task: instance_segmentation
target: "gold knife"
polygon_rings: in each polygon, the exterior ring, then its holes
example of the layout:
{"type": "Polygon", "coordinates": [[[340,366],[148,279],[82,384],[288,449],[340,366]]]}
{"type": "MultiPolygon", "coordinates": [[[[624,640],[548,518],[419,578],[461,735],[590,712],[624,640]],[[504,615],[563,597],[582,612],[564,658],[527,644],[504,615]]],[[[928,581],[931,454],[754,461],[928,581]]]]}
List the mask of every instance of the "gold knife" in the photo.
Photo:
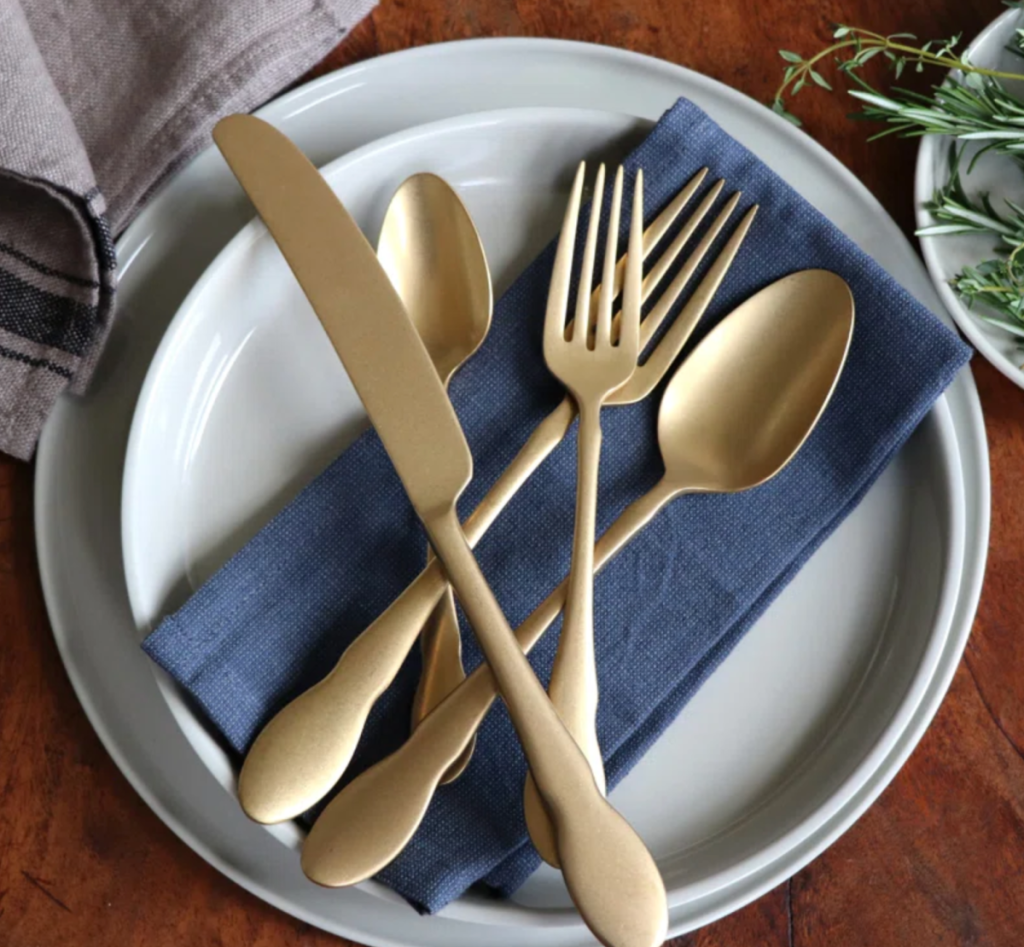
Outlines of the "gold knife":
{"type": "MultiPolygon", "coordinates": [[[[472,476],[472,461],[467,442],[427,352],[369,243],[324,179],[293,143],[270,125],[252,116],[234,115],[220,121],[213,132],[216,143],[279,246],[346,369],[471,622],[507,706],[539,790],[553,822],[562,869],[571,896],[594,935],[607,947],[656,947],[664,941],[667,925],[666,893],[658,868],[641,840],[598,790],[587,761],[564,726],[519,646],[465,539],[456,511],[456,500],[472,476]]],[[[302,867],[315,879],[318,856],[328,854],[306,845],[302,867]]]]}

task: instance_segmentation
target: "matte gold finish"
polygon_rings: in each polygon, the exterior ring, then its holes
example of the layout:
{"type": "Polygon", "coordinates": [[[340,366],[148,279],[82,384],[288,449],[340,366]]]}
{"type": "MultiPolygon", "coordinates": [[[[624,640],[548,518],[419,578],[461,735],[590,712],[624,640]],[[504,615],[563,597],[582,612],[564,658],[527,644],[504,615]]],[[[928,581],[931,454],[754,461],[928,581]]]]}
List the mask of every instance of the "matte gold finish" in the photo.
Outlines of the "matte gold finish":
{"type": "Polygon", "coordinates": [[[468,212],[455,191],[440,176],[423,172],[407,178],[391,198],[378,241],[377,257],[398,293],[444,385],[483,342],[490,327],[492,308],[491,279],[482,243],[468,212]]]}
{"type": "MultiPolygon", "coordinates": [[[[427,172],[408,177],[391,199],[378,241],[378,258],[398,292],[446,388],[453,374],[480,347],[490,326],[493,301],[491,279],[482,243],[469,215],[455,191],[442,178],[427,172]]],[[[452,590],[448,586],[425,624],[420,636],[423,666],[412,715],[413,727],[466,678],[461,658],[461,638],[452,590]]],[[[474,749],[472,741],[455,768],[460,772],[466,767],[474,749]]]]}
{"type": "MultiPolygon", "coordinates": [[[[684,494],[718,491],[733,492],[756,486],[778,473],[796,453],[823,413],[842,371],[854,326],[854,303],[845,281],[830,272],[810,269],[782,279],[753,296],[720,323],[677,370],[664,395],[659,413],[658,436],[666,471],[656,487],[630,505],[599,539],[594,552],[595,570],[601,570],[667,503],[684,494]]],[[[432,714],[399,750],[356,778],[324,810],[307,840],[303,861],[306,872],[325,884],[352,885],[372,876],[398,855],[417,829],[446,770],[475,733],[495,698],[495,683],[489,667],[481,666],[432,714]]],[[[527,653],[559,614],[565,599],[567,582],[563,581],[515,632],[520,645],[527,653]]]]}
{"type": "Polygon", "coordinates": [[[343,363],[415,507],[430,511],[445,511],[471,478],[472,458],[458,422],[424,345],[369,243],[327,183],[292,142],[266,122],[249,115],[231,115],[216,124],[213,136],[228,164],[260,214],[305,293],[343,363]],[[424,462],[429,461],[429,476],[423,476],[424,462]]]}
{"type": "Polygon", "coordinates": [[[666,895],[658,869],[642,841],[599,792],[588,765],[533,672],[474,558],[456,514],[456,500],[472,475],[472,461],[465,438],[424,345],[373,252],[328,185],[293,144],[271,126],[250,116],[233,116],[218,123],[214,138],[280,247],[350,376],[471,622],[506,705],[555,828],[566,884],[581,915],[600,942],[617,947],[658,947],[667,929],[666,895]]]}
{"type": "MultiPolygon", "coordinates": [[[[572,271],[573,253],[585,166],[581,162],[566,213],[552,275],[544,333],[544,355],[550,371],[570,390],[579,412],[576,509],[573,548],[563,624],[548,691],[564,724],[590,763],[594,779],[601,791],[605,791],[604,768],[596,731],[598,687],[593,638],[593,592],[595,525],[601,440],[600,411],[608,396],[627,382],[635,370],[639,349],[642,267],[643,174],[637,171],[617,344],[612,340],[612,303],[623,181],[622,168],[616,175],[609,218],[601,290],[593,307],[586,292],[579,292],[569,340],[566,336],[566,315],[572,271]]],[[[524,796],[526,820],[533,844],[548,863],[558,864],[556,842],[551,823],[531,775],[527,778],[524,796]]],[[[580,287],[591,286],[606,169],[599,167],[579,279],[580,287]]]]}
{"type": "MultiPolygon", "coordinates": [[[[343,775],[353,755],[373,704],[394,678],[448,584],[440,564],[432,560],[417,579],[346,650],[330,674],[275,715],[250,749],[240,775],[240,798],[248,817],[263,823],[276,823],[300,816],[328,794],[343,775]]],[[[522,485],[565,436],[576,415],[575,403],[569,395],[537,428],[464,525],[467,541],[474,546],[522,485]]],[[[634,401],[657,384],[681,350],[739,248],[749,226],[753,210],[742,221],[678,317],[685,330],[670,329],[626,385],[609,400],[624,398],[623,404],[634,401]]],[[[699,172],[645,231],[645,256],[658,245],[702,182],[706,172],[699,172]]],[[[654,275],[665,272],[681,253],[686,240],[712,205],[707,197],[645,278],[642,295],[645,302],[657,288],[654,275]]],[[[686,273],[692,274],[711,246],[706,237],[688,257],[670,289],[678,296],[686,273]]],[[[641,324],[641,346],[653,336],[647,322],[665,309],[660,304],[641,324]]],[[[726,206],[711,229],[715,234],[722,227],[730,209],[726,206]]]]}

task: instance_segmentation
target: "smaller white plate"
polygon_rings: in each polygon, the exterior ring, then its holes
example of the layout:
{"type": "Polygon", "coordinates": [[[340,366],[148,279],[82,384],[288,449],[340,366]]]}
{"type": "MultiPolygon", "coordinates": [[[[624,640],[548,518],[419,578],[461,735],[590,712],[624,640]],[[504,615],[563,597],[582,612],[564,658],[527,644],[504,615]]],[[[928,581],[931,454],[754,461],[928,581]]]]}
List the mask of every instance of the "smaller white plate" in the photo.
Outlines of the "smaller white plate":
{"type": "MultiPolygon", "coordinates": [[[[707,899],[719,897],[733,907],[755,895],[767,870],[778,879],[796,869],[815,835],[873,779],[895,772],[887,758],[906,729],[937,672],[961,584],[965,537],[963,481],[958,446],[946,399],[942,398],[865,499],[807,564],[612,797],[645,838],[664,874],[675,924],[709,919],[707,899]]],[[[365,422],[357,397],[263,223],[254,221],[222,252],[191,292],[165,336],[142,390],[129,442],[123,496],[123,545],[129,594],[137,624],[144,630],[181,602],[333,456],[365,422]]],[[[521,109],[467,116],[403,132],[353,153],[324,169],[325,176],[372,240],[396,185],[415,170],[435,170],[456,187],[479,226],[500,291],[555,232],[574,168],[581,157],[615,161],[651,127],[644,119],[586,110],[521,109]]],[[[484,922],[497,927],[578,923],[559,874],[543,868],[507,903],[466,895],[441,912],[449,920],[484,922]]],[[[229,792],[235,789],[231,762],[173,685],[161,678],[164,697],[200,757],[229,792]]],[[[298,845],[298,830],[288,825],[273,830],[287,844],[298,845]]],[[[383,896],[380,885],[366,884],[361,890],[383,896]]]]}
{"type": "MultiPolygon", "coordinates": [[[[1024,340],[988,324],[964,304],[948,282],[967,265],[975,265],[994,256],[993,250],[998,242],[994,236],[968,235],[926,236],[919,238],[927,268],[945,305],[961,330],[978,352],[1018,386],[1024,387],[1024,340]]],[[[1024,203],[1024,178],[1018,165],[1007,156],[985,155],[967,176],[965,162],[961,172],[968,195],[990,192],[998,209],[1003,197],[1024,203]]],[[[924,206],[949,178],[948,152],[951,141],[950,137],[933,135],[923,137],[918,154],[915,181],[915,202],[918,227],[926,227],[935,222],[924,206]]],[[[1017,27],[1022,26],[1020,10],[1012,9],[1005,12],[981,32],[969,46],[970,60],[978,65],[1024,74],[1024,60],[1005,49],[1017,27]]],[[[1017,88],[1024,89],[1024,82],[1017,88]]]]}

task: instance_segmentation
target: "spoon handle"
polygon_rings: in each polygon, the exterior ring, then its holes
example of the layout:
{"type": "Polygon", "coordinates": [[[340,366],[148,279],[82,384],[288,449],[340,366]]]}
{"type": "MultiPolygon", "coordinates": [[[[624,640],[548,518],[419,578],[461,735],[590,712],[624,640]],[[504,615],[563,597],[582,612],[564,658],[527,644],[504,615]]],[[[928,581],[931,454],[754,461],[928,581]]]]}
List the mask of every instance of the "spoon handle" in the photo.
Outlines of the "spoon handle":
{"type": "Polygon", "coordinates": [[[332,671],[322,680],[286,705],[261,731],[246,756],[239,777],[238,795],[245,814],[259,823],[271,824],[297,817],[323,798],[341,778],[358,744],[370,709],[398,672],[422,624],[448,584],[441,563],[434,559],[398,599],[350,644],[332,671]]]}
{"type": "MultiPolygon", "coordinates": [[[[372,706],[393,680],[448,585],[442,564],[434,558],[414,582],[369,626],[348,647],[327,677],[284,707],[261,732],[247,754],[239,779],[239,797],[244,810],[256,822],[271,824],[294,818],[311,808],[337,784],[351,760],[372,706]]],[[[473,547],[521,486],[564,437],[576,414],[575,404],[568,396],[538,427],[465,524],[466,539],[473,547]]]]}
{"type": "MultiPolygon", "coordinates": [[[[443,776],[475,734],[497,695],[494,677],[488,664],[479,666],[391,756],[363,772],[331,801],[314,825],[303,850],[303,869],[314,882],[334,887],[356,884],[378,873],[398,855],[415,833],[443,776]]],[[[664,479],[650,491],[630,505],[604,533],[595,548],[595,571],[599,571],[681,491],[664,479]]],[[[563,580],[519,627],[515,635],[523,652],[529,652],[562,610],[568,583],[563,580]]]]}
{"type": "Polygon", "coordinates": [[[565,437],[577,414],[575,403],[568,394],[562,401],[536,428],[512,461],[496,481],[463,526],[466,539],[472,549],[482,538],[498,516],[532,474],[560,443],[565,437]]]}
{"type": "MultiPolygon", "coordinates": [[[[414,730],[426,716],[465,680],[466,674],[462,659],[461,634],[453,593],[449,585],[444,593],[420,631],[420,644],[422,667],[412,707],[411,726],[414,730]]],[[[448,779],[455,779],[464,771],[473,753],[475,741],[471,741],[448,775],[448,779]]]]}

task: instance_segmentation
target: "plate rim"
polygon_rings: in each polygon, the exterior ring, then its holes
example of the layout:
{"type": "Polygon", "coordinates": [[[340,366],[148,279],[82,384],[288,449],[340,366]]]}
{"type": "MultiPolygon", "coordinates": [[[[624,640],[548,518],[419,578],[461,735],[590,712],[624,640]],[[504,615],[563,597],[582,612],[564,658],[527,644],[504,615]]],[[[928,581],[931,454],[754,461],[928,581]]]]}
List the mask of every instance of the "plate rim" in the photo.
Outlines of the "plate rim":
{"type": "MultiPolygon", "coordinates": [[[[971,532],[979,543],[965,576],[957,609],[959,634],[946,647],[951,652],[940,675],[933,680],[925,711],[903,735],[902,745],[894,748],[887,766],[888,777],[870,786],[797,858],[795,864],[755,887],[741,902],[745,904],[806,864],[852,824],[885,787],[914,747],[940,704],[958,664],[980,596],[990,530],[990,477],[987,446],[977,389],[968,371],[954,381],[958,441],[965,444],[960,451],[978,464],[971,476],[978,481],[970,507],[977,518],[971,532]]],[[[56,567],[52,572],[45,560],[52,539],[44,497],[55,472],[50,459],[57,451],[55,430],[63,423],[63,412],[58,410],[42,434],[36,473],[36,519],[37,551],[44,594],[57,646],[78,697],[100,739],[133,786],[168,827],[222,873],[279,908],[329,930],[381,944],[399,944],[391,938],[334,922],[327,924],[313,911],[292,903],[242,873],[195,835],[145,784],[122,750],[123,738],[108,730],[91,694],[61,622],[64,606],[57,587],[56,567]]],[[[335,72],[298,88],[261,109],[257,114],[279,122],[312,105],[301,105],[308,96],[329,91],[332,85],[347,82],[355,74],[392,65],[397,56],[409,59],[446,52],[449,47],[505,46],[527,52],[541,49],[561,53],[563,63],[580,56],[629,59],[635,67],[655,68],[670,79],[684,79],[740,106],[747,114],[757,117],[746,95],[683,67],[640,54],[576,41],[515,38],[497,38],[456,41],[413,50],[404,50],[335,72]]],[[[881,224],[908,249],[908,262],[913,255],[911,245],[877,200],[851,172],[814,140],[803,138],[794,145],[822,160],[843,186],[850,188],[864,206],[878,210],[881,224]]],[[[121,238],[128,264],[146,238],[146,228],[155,214],[169,181],[121,238]]],[[[736,903],[715,909],[710,907],[698,920],[673,924],[673,935],[704,924],[737,908],[736,903]]],[[[771,123],[782,121],[766,112],[764,120],[771,123]]]]}

